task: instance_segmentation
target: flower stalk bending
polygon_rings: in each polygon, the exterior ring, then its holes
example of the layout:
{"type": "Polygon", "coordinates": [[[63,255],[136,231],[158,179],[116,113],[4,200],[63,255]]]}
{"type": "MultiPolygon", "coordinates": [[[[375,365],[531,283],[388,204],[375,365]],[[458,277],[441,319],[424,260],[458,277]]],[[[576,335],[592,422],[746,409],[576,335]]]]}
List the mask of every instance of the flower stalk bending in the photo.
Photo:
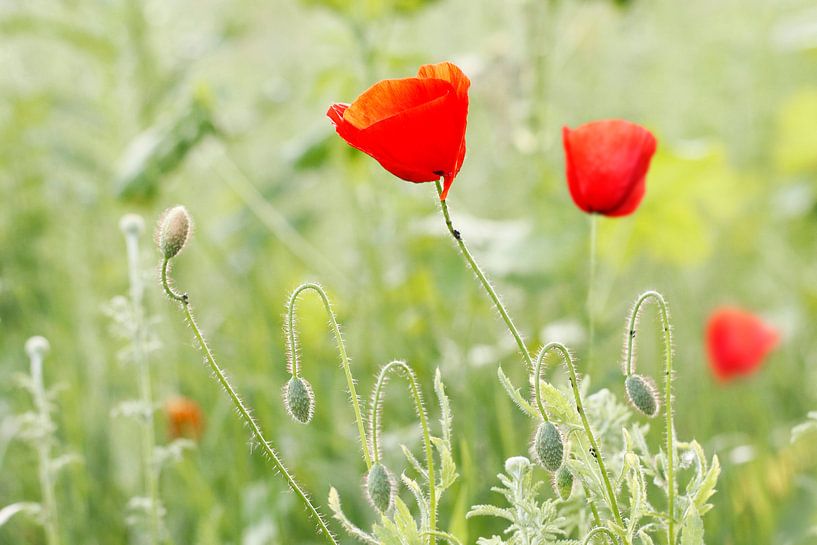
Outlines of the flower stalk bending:
{"type": "Polygon", "coordinates": [[[260,428],[220,367],[201,332],[191,311],[189,298],[186,293],[179,293],[170,286],[168,276],[169,261],[182,249],[188,237],[190,220],[185,209],[179,206],[168,211],[160,223],[158,240],[163,254],[161,266],[161,280],[165,293],[173,300],[178,302],[188,324],[192,331],[209,367],[217,381],[229,397],[240,417],[250,430],[251,434],[275,468],[283,477],[317,524],[318,532],[332,545],[339,545],[322,516],[284,464],[277,452],[265,438],[260,428]]]}
{"type": "Polygon", "coordinates": [[[637,298],[630,316],[627,333],[627,341],[625,365],[624,371],[628,380],[639,375],[635,375],[635,338],[637,333],[638,319],[643,303],[651,299],[658,305],[661,324],[663,333],[665,365],[664,370],[665,427],[668,489],[668,523],[667,527],[668,543],[674,545],[675,541],[675,516],[674,512],[675,494],[674,465],[674,427],[672,405],[672,340],[668,306],[663,296],[658,291],[646,291],[637,298]]]}
{"type": "Polygon", "coordinates": [[[355,417],[363,456],[367,469],[371,469],[372,461],[369,450],[359,398],[356,391],[355,380],[351,370],[350,361],[337,319],[325,290],[318,283],[303,283],[292,292],[287,305],[287,312],[285,325],[287,337],[290,373],[293,379],[300,379],[301,367],[299,360],[297,332],[295,325],[295,308],[299,295],[308,290],[318,293],[329,318],[333,334],[335,338],[346,380],[348,391],[355,417]]]}

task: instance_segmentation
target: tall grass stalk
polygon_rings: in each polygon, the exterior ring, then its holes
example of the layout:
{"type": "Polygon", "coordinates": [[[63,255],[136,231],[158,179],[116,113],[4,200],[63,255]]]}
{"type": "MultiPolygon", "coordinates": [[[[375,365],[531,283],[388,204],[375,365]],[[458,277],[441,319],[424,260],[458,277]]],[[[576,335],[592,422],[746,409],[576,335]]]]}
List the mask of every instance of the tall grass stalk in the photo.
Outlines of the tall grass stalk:
{"type": "Polygon", "coordinates": [[[154,404],[149,363],[145,346],[145,313],[143,301],[144,288],[139,260],[139,240],[144,231],[144,223],[141,217],[130,214],[122,218],[120,225],[125,237],[129,280],[129,295],[132,315],[131,342],[133,354],[133,361],[137,368],[139,388],[139,401],[142,409],[139,420],[141,432],[141,456],[145,493],[149,501],[149,544],[156,545],[161,540],[161,533],[158,467],[156,463],[155,448],[154,404]]]}

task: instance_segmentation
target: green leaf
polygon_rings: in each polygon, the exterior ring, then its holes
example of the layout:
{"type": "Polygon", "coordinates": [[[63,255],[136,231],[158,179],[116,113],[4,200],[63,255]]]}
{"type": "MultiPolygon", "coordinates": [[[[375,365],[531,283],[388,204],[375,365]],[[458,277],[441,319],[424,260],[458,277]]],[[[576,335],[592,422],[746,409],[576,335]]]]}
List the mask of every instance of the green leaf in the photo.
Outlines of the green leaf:
{"type": "Polygon", "coordinates": [[[498,378],[500,383],[506,391],[508,395],[516,406],[524,413],[531,418],[536,419],[540,418],[537,411],[521,394],[519,390],[513,384],[510,380],[504,373],[500,366],[498,369],[498,378]]]}
{"type": "Polygon", "coordinates": [[[702,520],[694,503],[691,503],[687,511],[680,532],[680,545],[704,545],[704,529],[702,520]]]}

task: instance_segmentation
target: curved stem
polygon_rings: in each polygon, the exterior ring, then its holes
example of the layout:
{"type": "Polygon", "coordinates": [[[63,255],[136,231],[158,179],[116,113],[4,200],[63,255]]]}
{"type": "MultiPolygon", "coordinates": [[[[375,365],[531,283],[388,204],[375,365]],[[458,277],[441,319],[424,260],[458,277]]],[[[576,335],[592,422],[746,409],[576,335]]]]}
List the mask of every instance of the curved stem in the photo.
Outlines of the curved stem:
{"type": "Polygon", "coordinates": [[[597,535],[606,534],[607,537],[611,539],[614,544],[616,541],[616,534],[607,528],[598,526],[590,530],[590,531],[585,537],[583,541],[583,545],[588,545],[591,539],[596,537],[597,535]]]}
{"type": "Polygon", "coordinates": [[[291,295],[287,307],[286,330],[291,367],[290,372],[294,378],[298,378],[300,373],[297,339],[297,334],[295,326],[295,306],[299,295],[306,290],[313,290],[318,294],[329,317],[332,329],[336,342],[347,383],[347,387],[354,413],[364,460],[368,470],[372,465],[371,456],[368,446],[359,398],[356,391],[355,382],[351,369],[350,362],[342,336],[338,322],[327,295],[323,288],[318,283],[304,283],[296,288],[291,295]]]}
{"type": "MultiPolygon", "coordinates": [[[[39,438],[36,442],[36,448],[38,460],[38,469],[44,515],[43,522],[47,545],[59,545],[59,536],[56,497],[51,466],[51,435],[46,436],[39,438]]],[[[31,354],[30,361],[33,399],[37,414],[42,426],[51,430],[52,424],[43,379],[42,367],[43,363],[43,353],[31,354]]]]}
{"type": "Polygon", "coordinates": [[[675,515],[674,511],[675,495],[674,464],[674,427],[672,405],[672,341],[668,307],[665,299],[659,292],[651,290],[645,292],[638,297],[633,307],[628,326],[625,371],[626,377],[632,375],[635,371],[634,342],[636,334],[639,316],[643,303],[650,299],[654,300],[659,307],[659,311],[664,341],[665,368],[664,372],[665,422],[665,428],[667,459],[668,499],[668,545],[675,545],[675,515]]]}
{"type": "Polygon", "coordinates": [[[429,531],[421,532],[421,535],[435,536],[440,538],[445,539],[450,543],[457,545],[462,545],[462,543],[457,537],[452,534],[445,532],[434,530],[429,531]]]}
{"type": "Polygon", "coordinates": [[[170,298],[179,302],[188,324],[193,331],[197,341],[213,374],[232,402],[239,415],[274,466],[282,475],[292,490],[301,501],[318,525],[319,533],[323,535],[330,544],[338,545],[322,516],[292,475],[287,469],[276,451],[265,438],[261,430],[240,398],[227,379],[223,371],[216,361],[200,330],[190,309],[190,304],[187,295],[180,295],[171,289],[167,280],[167,270],[168,260],[164,259],[162,265],[162,283],[166,293],[170,298]]]}
{"type": "MultiPolygon", "coordinates": [[[[396,368],[402,370],[408,380],[409,388],[421,426],[426,457],[429,488],[429,524],[432,531],[436,531],[436,506],[437,502],[436,493],[436,480],[434,466],[433,450],[427,417],[414,370],[406,363],[398,359],[385,365],[380,372],[374,390],[372,402],[372,412],[370,420],[370,433],[372,440],[372,453],[376,464],[380,459],[380,452],[378,434],[382,409],[382,392],[390,371],[396,368]]],[[[429,532],[429,545],[435,544],[434,534],[429,532]]]]}
{"type": "Polygon", "coordinates": [[[143,286],[139,261],[138,233],[127,233],[125,237],[128,262],[131,306],[134,317],[132,340],[134,359],[139,371],[139,382],[140,400],[144,407],[145,413],[141,422],[142,439],[141,437],[143,473],[146,494],[150,500],[149,518],[150,536],[150,543],[156,545],[160,539],[159,492],[158,472],[154,462],[155,438],[153,403],[150,369],[144,346],[144,333],[143,286]]]}
{"type": "MultiPolygon", "coordinates": [[[[463,256],[478,278],[483,287],[491,299],[495,307],[515,340],[520,351],[527,364],[529,369],[533,369],[533,362],[530,353],[525,344],[519,331],[513,322],[507,311],[496,292],[466,246],[459,231],[454,228],[448,209],[447,204],[445,200],[441,200],[440,204],[447,228],[456,242],[463,256]]],[[[438,179],[435,183],[438,194],[441,197],[443,193],[443,189],[441,184],[438,179]]]]}
{"type": "MultiPolygon", "coordinates": [[[[578,381],[574,363],[568,349],[562,344],[558,342],[551,342],[543,347],[537,358],[539,365],[546,354],[552,350],[558,351],[569,374],[570,382],[576,405],[577,411],[580,417],[587,437],[593,451],[593,456],[596,461],[603,479],[611,509],[617,523],[623,526],[623,521],[617,504],[617,500],[611,484],[603,461],[603,457],[597,441],[591,429],[586,415],[578,388],[578,381]]],[[[540,410],[543,410],[540,399],[536,399],[540,406],[540,410]]],[[[537,375],[536,383],[540,382],[537,375]]]]}

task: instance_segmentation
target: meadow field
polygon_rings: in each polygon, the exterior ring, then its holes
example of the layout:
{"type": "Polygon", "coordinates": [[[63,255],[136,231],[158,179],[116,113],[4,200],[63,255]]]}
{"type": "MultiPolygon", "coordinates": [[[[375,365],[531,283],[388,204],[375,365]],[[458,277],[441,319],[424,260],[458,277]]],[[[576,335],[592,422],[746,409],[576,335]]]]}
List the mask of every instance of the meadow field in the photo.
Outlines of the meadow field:
{"type": "Polygon", "coordinates": [[[817,336],[817,7],[813,0],[57,0],[0,2],[0,545],[312,545],[329,541],[274,466],[245,417],[249,415],[314,503],[338,544],[356,543],[333,513],[335,489],[347,516],[382,545],[468,544],[791,545],[817,544],[817,413],[817,336]],[[406,183],[340,138],[326,112],[335,103],[349,103],[381,79],[414,77],[421,65],[452,62],[469,78],[466,156],[445,200],[445,210],[512,318],[526,347],[521,348],[449,232],[434,183],[406,183]],[[620,217],[582,212],[568,190],[563,129],[602,119],[625,119],[647,128],[657,141],[638,210],[620,217]],[[537,461],[537,431],[549,421],[528,394],[532,359],[552,340],[570,347],[581,382],[547,358],[545,397],[565,440],[564,467],[577,482],[561,500],[541,462],[529,476],[541,484],[534,514],[494,491],[500,474],[521,473],[519,455],[537,461]],[[707,334],[713,314],[724,307],[749,312],[774,335],[757,363],[735,375],[718,373],[707,334]],[[658,416],[652,421],[623,405],[628,338],[638,342],[638,372],[657,378],[658,416]],[[661,293],[671,311],[672,411],[666,412],[664,336],[659,306],[644,307],[636,338],[627,320],[637,296],[650,289],[661,293]],[[546,516],[560,530],[504,533],[509,521],[473,512],[474,506],[509,502],[535,527],[546,516]],[[399,484],[396,498],[372,493],[368,467],[378,453],[399,484]],[[167,248],[185,222],[160,220],[164,211],[179,204],[193,220],[188,241],[178,256],[167,248]],[[379,369],[395,359],[409,363],[409,391],[396,374],[372,403],[379,369]],[[316,289],[306,288],[289,311],[292,291],[307,281],[322,285],[345,341],[340,359],[335,328],[316,289]],[[720,466],[692,502],[690,471],[702,471],[701,460],[720,466]],[[248,410],[243,416],[219,383],[218,362],[248,410]],[[680,474],[675,508],[666,483],[668,457],[680,474]],[[420,521],[420,534],[401,527],[402,505],[420,521]],[[372,405],[380,418],[379,447],[369,444],[372,405]],[[347,369],[355,373],[360,418],[350,403],[347,369]],[[498,378],[499,369],[521,392],[515,403],[498,378]],[[598,479],[605,454],[615,491],[598,479]],[[163,261],[172,275],[170,299],[160,281],[163,261]],[[427,456],[438,459],[438,503],[427,456]],[[286,390],[299,372],[312,391],[286,390]],[[433,449],[418,423],[418,412],[432,429],[433,449]],[[632,530],[636,512],[654,522],[632,530]],[[590,426],[573,399],[587,402],[590,426]],[[198,327],[192,332],[184,313],[193,311],[198,327]],[[432,486],[424,497],[411,481],[432,486]],[[205,336],[214,360],[199,349],[205,336]],[[301,356],[292,373],[291,347],[301,356]]]}

